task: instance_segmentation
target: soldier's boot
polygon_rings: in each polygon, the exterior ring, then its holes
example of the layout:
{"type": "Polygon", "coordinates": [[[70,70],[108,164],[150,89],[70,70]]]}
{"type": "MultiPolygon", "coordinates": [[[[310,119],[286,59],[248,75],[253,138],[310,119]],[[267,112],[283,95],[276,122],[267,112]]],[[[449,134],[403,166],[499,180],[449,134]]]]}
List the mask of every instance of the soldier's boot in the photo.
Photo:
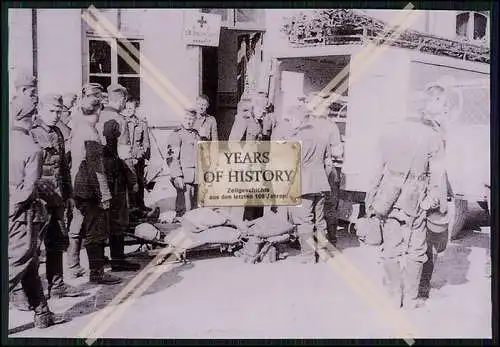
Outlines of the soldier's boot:
{"type": "Polygon", "coordinates": [[[404,289],[403,294],[403,308],[408,310],[412,310],[420,307],[424,305],[424,300],[418,297],[419,291],[419,287],[423,268],[423,264],[408,260],[407,261],[403,270],[403,285],[404,289]]]}
{"type": "Polygon", "coordinates": [[[95,244],[93,245],[87,245],[86,250],[88,255],[89,263],[89,282],[93,284],[100,284],[109,285],[118,284],[122,282],[120,278],[104,273],[104,245],[95,244]]]}
{"type": "Polygon", "coordinates": [[[29,284],[25,286],[27,297],[29,298],[30,306],[33,307],[34,315],[34,323],[35,327],[43,329],[43,328],[47,328],[53,325],[63,323],[68,320],[55,314],[51,312],[48,306],[47,301],[44,295],[42,284],[40,279],[37,275],[29,284]]]}
{"type": "Polygon", "coordinates": [[[402,302],[402,275],[400,265],[398,261],[393,259],[383,261],[384,275],[384,285],[387,290],[390,302],[391,307],[395,309],[401,308],[402,302]]]}
{"type": "Polygon", "coordinates": [[[46,274],[48,285],[48,298],[77,297],[86,295],[86,293],[72,286],[65,283],[63,277],[63,270],[62,251],[58,250],[47,250],[46,274]]]}
{"type": "Polygon", "coordinates": [[[313,245],[309,245],[312,241],[314,245],[313,237],[313,233],[304,233],[298,235],[299,242],[301,250],[301,252],[299,258],[299,262],[303,264],[309,264],[316,263],[316,257],[315,250],[313,245]]]}
{"type": "Polygon", "coordinates": [[[80,262],[80,256],[82,241],[80,238],[69,238],[69,245],[67,250],[68,260],[68,264],[69,274],[70,278],[77,278],[82,277],[85,273],[85,269],[81,267],[80,262]]]}
{"type": "Polygon", "coordinates": [[[124,250],[124,235],[110,235],[109,240],[110,245],[111,265],[112,271],[136,271],[140,269],[140,264],[130,262],[125,259],[124,250]]]}
{"type": "Polygon", "coordinates": [[[35,313],[34,318],[34,324],[36,328],[43,329],[47,328],[54,325],[59,324],[66,322],[64,318],[56,316],[55,314],[49,311],[49,312],[40,313],[40,314],[35,313]]]}
{"type": "Polygon", "coordinates": [[[9,296],[9,301],[11,306],[16,309],[20,311],[32,311],[32,307],[30,305],[27,297],[22,287],[21,283],[19,283],[12,291],[9,296]]]}

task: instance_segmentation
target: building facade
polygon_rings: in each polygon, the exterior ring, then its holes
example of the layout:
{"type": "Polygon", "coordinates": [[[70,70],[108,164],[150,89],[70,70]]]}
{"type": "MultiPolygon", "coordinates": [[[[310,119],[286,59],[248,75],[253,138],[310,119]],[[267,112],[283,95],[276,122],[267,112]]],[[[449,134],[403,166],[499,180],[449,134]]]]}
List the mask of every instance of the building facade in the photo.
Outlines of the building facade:
{"type": "MultiPolygon", "coordinates": [[[[305,76],[303,92],[319,90],[349,63],[348,57],[361,48],[364,38],[376,35],[385,22],[390,22],[399,11],[379,10],[346,11],[340,10],[230,9],[98,9],[105,19],[98,22],[119,33],[118,38],[109,34],[103,35],[98,27],[88,24],[87,9],[9,9],[9,67],[11,88],[18,71],[31,71],[39,78],[39,94],[77,92],[85,82],[99,82],[105,87],[113,82],[123,84],[141,103],[141,111],[151,125],[157,150],[153,152],[154,161],[160,162],[169,130],[180,123],[179,111],[180,99],[193,101],[198,94],[203,93],[209,96],[211,103],[209,110],[217,119],[221,139],[227,139],[233,122],[238,101],[245,92],[262,91],[272,94],[272,99],[282,78],[276,74],[276,58],[336,56],[336,59],[306,59],[294,69],[313,71],[305,76]],[[184,37],[185,17],[192,15],[215,14],[222,16],[218,47],[207,47],[186,44],[184,37]],[[131,62],[124,60],[118,52],[132,53],[130,49],[140,51],[140,58],[131,62]],[[360,42],[338,44],[336,37],[357,37],[360,42]],[[339,21],[352,22],[349,28],[337,25],[339,21]]],[[[367,79],[356,88],[349,86],[349,96],[369,96],[374,87],[388,98],[406,98],[411,91],[397,86],[400,81],[395,71],[403,71],[419,85],[425,83],[420,72],[411,76],[403,57],[408,48],[421,42],[423,48],[429,41],[434,48],[422,52],[437,66],[460,66],[461,70],[489,72],[489,61],[484,61],[489,54],[489,12],[421,11],[403,40],[411,45],[392,48],[390,58],[381,59],[376,68],[372,68],[372,79],[367,79]],[[384,73],[392,81],[386,81],[387,90],[382,90],[375,77],[384,73]],[[459,48],[457,54],[454,47],[462,43],[474,48],[459,48]]],[[[357,130],[350,134],[355,137],[366,138],[361,127],[355,127],[356,122],[366,123],[366,119],[357,119],[355,115],[365,113],[367,107],[372,110],[375,103],[383,108],[380,95],[375,95],[372,106],[369,100],[351,105],[350,127],[357,130]]],[[[401,107],[380,112],[392,114],[404,112],[401,107]]],[[[432,67],[426,66],[422,71],[432,77],[432,67]]],[[[344,135],[349,132],[349,126],[341,125],[344,135]]],[[[200,16],[200,26],[204,25],[204,18],[200,16]]]]}

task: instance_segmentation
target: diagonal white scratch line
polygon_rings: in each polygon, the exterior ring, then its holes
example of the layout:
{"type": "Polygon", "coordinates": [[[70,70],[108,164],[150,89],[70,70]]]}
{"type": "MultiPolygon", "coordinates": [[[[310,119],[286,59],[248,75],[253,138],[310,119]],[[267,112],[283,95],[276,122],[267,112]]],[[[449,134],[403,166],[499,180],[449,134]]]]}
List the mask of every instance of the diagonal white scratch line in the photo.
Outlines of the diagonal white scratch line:
{"type": "MultiPolygon", "coordinates": [[[[410,3],[404,7],[403,11],[398,11],[397,15],[389,22],[382,32],[378,37],[379,40],[381,40],[402,23],[406,18],[408,14],[407,10],[411,10],[415,7],[410,3]]],[[[336,86],[349,75],[350,66],[349,65],[344,68],[329,82],[325,88],[323,88],[322,93],[328,92],[336,86]]],[[[357,56],[360,61],[365,58],[368,54],[372,53],[379,46],[370,42],[357,56]]],[[[319,97],[315,97],[312,101],[314,106],[321,101],[319,97]]]]}
{"type": "Polygon", "coordinates": [[[112,23],[110,23],[106,17],[100,14],[98,10],[92,5],[91,5],[88,10],[93,16],[95,16],[105,29],[114,37],[124,41],[121,42],[136,59],[140,58],[142,68],[149,70],[154,77],[158,79],[161,83],[180,103],[184,107],[190,107],[192,104],[187,97],[174,86],[162,72],[158,69],[126,39],[112,23]]]}
{"type": "MultiPolygon", "coordinates": [[[[330,104],[338,99],[347,89],[349,84],[354,84],[381,55],[389,49],[390,45],[386,44],[382,44],[375,50],[372,53],[368,58],[368,60],[362,60],[357,57],[354,58],[350,68],[351,73],[349,80],[345,80],[340,87],[326,99],[321,100],[319,107],[319,114],[326,111],[326,109],[330,104]]],[[[407,21],[399,26],[397,31],[390,35],[384,42],[394,40],[402,34],[404,30],[410,27],[421,14],[420,12],[412,11],[408,16],[407,21]]]]}
{"type": "MultiPolygon", "coordinates": [[[[82,338],[86,338],[90,335],[96,336],[94,332],[95,330],[105,326],[108,327],[119,318],[119,314],[116,314],[117,308],[120,303],[127,298],[127,296],[133,293],[139,289],[135,289],[140,282],[143,282],[152,275],[151,271],[154,267],[158,260],[162,260],[173,253],[178,248],[183,249],[188,246],[191,242],[183,232],[174,238],[169,246],[163,249],[159,253],[126,287],[97,315],[89,323],[77,336],[82,338]]],[[[95,341],[95,339],[89,343],[89,345],[95,341]]],[[[159,272],[153,272],[153,275],[159,272]]]]}
{"type": "MultiPolygon", "coordinates": [[[[154,261],[170,253],[174,248],[170,246],[165,248],[157,255],[153,261],[149,263],[147,267],[145,268],[124,288],[122,290],[107,306],[107,310],[102,311],[95,319],[91,321],[83,331],[84,332],[93,325],[97,324],[108,315],[111,307],[116,305],[122,301],[137,285],[147,277],[154,261]]],[[[185,238],[185,234],[180,234],[172,241],[172,245],[176,244],[180,242],[185,238]]]]}
{"type": "MultiPolygon", "coordinates": [[[[387,35],[396,28],[399,28],[395,33],[401,32],[400,27],[401,23],[405,22],[409,14],[408,10],[412,10],[414,7],[410,2],[402,11],[398,11],[398,14],[387,25],[383,32],[374,41],[379,43],[377,44],[369,42],[367,46],[354,58],[352,62],[342,69],[322,91],[321,93],[325,93],[330,91],[348,76],[350,72],[350,66],[352,63],[361,62],[370,54],[375,50],[380,48],[380,43],[387,35]]],[[[314,109],[320,101],[321,103],[321,99],[317,96],[311,101],[314,109]]]]}
{"type": "MultiPolygon", "coordinates": [[[[172,107],[173,111],[181,117],[184,113],[184,109],[182,105],[172,97],[169,93],[164,90],[166,89],[155,80],[157,76],[146,69],[142,69],[121,46],[118,49],[111,45],[111,49],[122,57],[136,73],[140,75],[150,86],[168,105],[172,107]]],[[[82,17],[100,36],[108,36],[111,34],[104,29],[100,23],[96,21],[87,12],[82,15],[82,17]]],[[[141,59],[145,59],[142,56],[141,59]]]]}
{"type": "Polygon", "coordinates": [[[332,80],[320,93],[320,95],[329,92],[342,81],[344,81],[340,87],[336,88],[335,92],[327,99],[322,99],[319,95],[314,97],[310,102],[309,107],[312,109],[320,109],[319,113],[324,110],[330,103],[335,101],[347,90],[348,82],[352,83],[357,80],[364,71],[389,47],[385,42],[394,40],[402,34],[404,30],[410,27],[421,13],[416,11],[407,11],[414,7],[410,2],[402,11],[398,11],[398,15],[395,20],[391,21],[380,35],[371,42],[358,54],[354,58],[344,69],[335,76],[332,80]],[[393,33],[386,38],[386,36],[389,32],[393,33]],[[346,79],[350,73],[349,80],[346,79]]]}
{"type": "MultiPolygon", "coordinates": [[[[325,249],[320,248],[316,249],[321,259],[331,266],[335,272],[339,274],[372,308],[378,311],[380,315],[391,322],[400,331],[400,337],[403,337],[409,345],[414,345],[414,341],[415,329],[401,310],[394,309],[386,292],[380,290],[363,274],[336,248],[322,235],[318,235],[318,243],[326,245],[325,249]]],[[[306,240],[311,247],[315,247],[315,242],[313,238],[306,240]]]]}
{"type": "MultiPolygon", "coordinates": [[[[174,264],[168,264],[160,267],[149,272],[150,276],[146,278],[142,284],[136,289],[130,295],[124,302],[117,306],[111,316],[100,324],[93,333],[91,331],[87,336],[86,344],[91,345],[107,331],[111,325],[113,325],[137,300],[141,295],[157,281],[159,277],[167,271],[173,268],[174,264]]],[[[187,247],[191,244],[191,240],[186,240],[179,246],[182,248],[187,247]]]]}

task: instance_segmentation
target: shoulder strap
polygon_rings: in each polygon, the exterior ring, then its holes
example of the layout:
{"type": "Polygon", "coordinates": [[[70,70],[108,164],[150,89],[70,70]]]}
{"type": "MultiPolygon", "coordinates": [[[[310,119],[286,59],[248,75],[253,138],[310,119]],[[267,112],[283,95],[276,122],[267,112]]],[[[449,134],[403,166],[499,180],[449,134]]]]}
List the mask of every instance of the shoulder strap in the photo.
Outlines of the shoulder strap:
{"type": "Polygon", "coordinates": [[[416,157],[422,141],[420,137],[417,144],[417,145],[414,149],[411,162],[406,172],[403,183],[405,183],[407,180],[413,167],[416,157]]]}

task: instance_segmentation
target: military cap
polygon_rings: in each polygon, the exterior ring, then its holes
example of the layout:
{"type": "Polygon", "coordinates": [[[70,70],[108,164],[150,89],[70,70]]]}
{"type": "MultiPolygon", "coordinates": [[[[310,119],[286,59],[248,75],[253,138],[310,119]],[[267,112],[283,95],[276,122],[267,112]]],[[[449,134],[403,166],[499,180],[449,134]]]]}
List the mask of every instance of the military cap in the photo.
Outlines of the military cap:
{"type": "Polygon", "coordinates": [[[111,84],[111,85],[107,87],[107,90],[108,94],[111,93],[121,91],[119,92],[127,93],[127,89],[126,88],[119,84],[111,84]]]}
{"type": "Polygon", "coordinates": [[[88,83],[84,85],[82,89],[82,95],[88,94],[92,94],[103,91],[103,86],[98,83],[88,83]]]}
{"type": "Polygon", "coordinates": [[[16,88],[27,87],[36,87],[37,79],[33,76],[25,73],[21,73],[17,78],[14,83],[16,88]]]}
{"type": "Polygon", "coordinates": [[[49,107],[52,109],[54,109],[62,111],[64,110],[64,104],[63,106],[62,96],[58,94],[48,94],[43,96],[40,100],[40,105],[43,107],[49,107]]]}

